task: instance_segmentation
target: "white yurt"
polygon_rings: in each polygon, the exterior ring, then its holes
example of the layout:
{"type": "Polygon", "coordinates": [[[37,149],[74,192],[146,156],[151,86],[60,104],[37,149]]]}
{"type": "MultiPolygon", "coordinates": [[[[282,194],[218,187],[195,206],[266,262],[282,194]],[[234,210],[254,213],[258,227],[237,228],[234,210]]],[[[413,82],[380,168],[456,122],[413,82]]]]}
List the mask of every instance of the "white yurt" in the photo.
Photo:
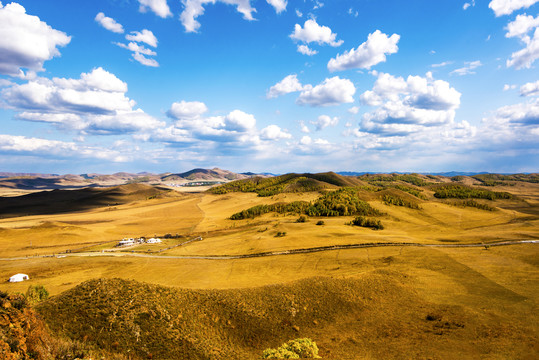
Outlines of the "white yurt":
{"type": "Polygon", "coordinates": [[[26,274],[19,273],[19,274],[14,275],[10,277],[9,282],[21,282],[27,280],[29,280],[29,276],[26,274]]]}

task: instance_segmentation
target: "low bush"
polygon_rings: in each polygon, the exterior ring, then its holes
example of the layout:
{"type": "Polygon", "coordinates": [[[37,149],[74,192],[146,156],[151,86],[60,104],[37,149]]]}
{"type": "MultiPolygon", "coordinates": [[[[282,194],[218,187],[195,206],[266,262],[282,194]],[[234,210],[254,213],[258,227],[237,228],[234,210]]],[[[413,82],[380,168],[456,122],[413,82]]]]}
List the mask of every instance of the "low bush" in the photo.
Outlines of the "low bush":
{"type": "Polygon", "coordinates": [[[319,350],[315,342],[308,338],[301,338],[288,341],[278,348],[274,349],[267,349],[263,351],[262,358],[265,359],[290,359],[313,358],[321,358],[318,354],[319,350]]]}
{"type": "Polygon", "coordinates": [[[375,230],[382,230],[385,228],[384,227],[380,220],[365,218],[362,216],[357,216],[350,224],[350,225],[363,227],[371,228],[375,230]]]}

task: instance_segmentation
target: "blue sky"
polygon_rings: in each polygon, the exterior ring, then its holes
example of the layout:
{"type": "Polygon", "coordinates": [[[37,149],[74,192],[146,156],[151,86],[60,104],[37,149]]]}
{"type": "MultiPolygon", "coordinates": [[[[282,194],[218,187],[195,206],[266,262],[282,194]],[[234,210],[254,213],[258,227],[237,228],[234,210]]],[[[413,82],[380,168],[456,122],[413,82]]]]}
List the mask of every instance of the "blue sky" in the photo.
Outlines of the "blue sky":
{"type": "Polygon", "coordinates": [[[239,172],[398,171],[434,172],[445,171],[538,172],[539,155],[539,0],[432,1],[368,0],[99,0],[93,1],[33,0],[0,3],[0,171],[75,173],[131,171],[176,172],[198,167],[219,167],[239,172]]]}

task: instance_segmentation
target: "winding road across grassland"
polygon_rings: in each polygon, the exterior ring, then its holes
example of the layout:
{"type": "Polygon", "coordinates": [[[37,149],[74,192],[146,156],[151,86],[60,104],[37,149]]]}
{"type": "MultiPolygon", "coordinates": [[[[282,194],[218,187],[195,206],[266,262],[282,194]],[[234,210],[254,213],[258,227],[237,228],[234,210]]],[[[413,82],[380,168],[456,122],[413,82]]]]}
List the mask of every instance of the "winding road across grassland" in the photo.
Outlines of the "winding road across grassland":
{"type": "MultiPolygon", "coordinates": [[[[249,254],[229,255],[185,255],[181,256],[157,255],[144,253],[126,252],[93,252],[65,253],[53,255],[42,255],[36,257],[38,258],[53,258],[76,257],[100,257],[104,256],[113,257],[136,257],[149,258],[172,259],[191,259],[214,260],[223,260],[242,259],[263,257],[313,253],[318,252],[340,250],[380,247],[422,247],[445,248],[472,248],[483,247],[487,249],[491,247],[516,245],[525,244],[538,244],[539,240],[531,239],[525,240],[514,240],[491,243],[451,244],[428,244],[397,242],[391,242],[385,243],[381,242],[349,244],[343,245],[334,245],[318,247],[294,249],[289,250],[265,252],[249,254]]],[[[35,257],[24,257],[0,258],[0,261],[26,260],[35,259],[35,257]]]]}

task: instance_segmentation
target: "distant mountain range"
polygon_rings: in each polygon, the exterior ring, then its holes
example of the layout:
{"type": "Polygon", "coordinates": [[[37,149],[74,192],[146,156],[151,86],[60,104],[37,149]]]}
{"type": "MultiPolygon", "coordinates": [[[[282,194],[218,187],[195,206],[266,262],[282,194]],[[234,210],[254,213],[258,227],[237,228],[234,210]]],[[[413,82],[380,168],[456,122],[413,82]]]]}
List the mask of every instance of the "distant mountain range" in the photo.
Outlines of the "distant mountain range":
{"type": "Polygon", "coordinates": [[[114,186],[133,183],[143,183],[157,185],[163,185],[172,184],[176,185],[192,182],[206,181],[225,182],[236,180],[246,179],[255,176],[269,177],[269,174],[242,173],[236,173],[218,168],[208,169],[197,168],[183,173],[172,173],[154,174],[145,172],[137,173],[118,172],[110,175],[106,174],[87,173],[78,175],[68,174],[64,175],[54,174],[24,173],[18,173],[0,172],[0,188],[31,190],[60,189],[68,189],[88,187],[93,187],[114,186]]]}
{"type": "MultiPolygon", "coordinates": [[[[88,173],[76,175],[70,174],[65,175],[40,173],[20,173],[0,172],[0,188],[28,190],[71,189],[90,187],[107,187],[135,183],[141,183],[155,185],[166,185],[179,186],[193,182],[226,182],[251,178],[257,176],[267,178],[281,175],[270,173],[255,173],[251,172],[237,173],[217,168],[209,169],[198,168],[186,172],[178,173],[172,173],[154,174],[146,172],[135,173],[119,172],[110,175],[106,174],[88,173]]],[[[486,172],[464,172],[453,171],[445,172],[419,173],[419,174],[449,177],[460,176],[468,176],[484,174],[490,174],[486,172]]],[[[381,172],[358,172],[342,171],[335,173],[342,176],[360,176],[368,174],[390,174],[381,172]]],[[[392,172],[396,174],[410,174],[410,172],[392,172]]]]}

